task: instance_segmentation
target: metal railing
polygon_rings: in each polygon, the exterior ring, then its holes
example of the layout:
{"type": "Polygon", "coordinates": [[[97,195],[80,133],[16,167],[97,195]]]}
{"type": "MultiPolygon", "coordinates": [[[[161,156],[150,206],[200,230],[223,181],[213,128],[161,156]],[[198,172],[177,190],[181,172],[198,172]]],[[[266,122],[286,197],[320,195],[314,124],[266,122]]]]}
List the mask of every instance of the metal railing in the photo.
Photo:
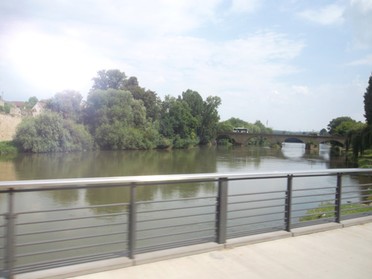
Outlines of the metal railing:
{"type": "Polygon", "coordinates": [[[271,231],[285,230],[290,232],[293,228],[325,222],[340,222],[344,219],[371,214],[372,176],[372,169],[330,169],[314,171],[282,172],[233,174],[201,174],[69,179],[0,182],[0,277],[11,278],[16,274],[98,260],[120,257],[135,258],[136,254],[182,246],[210,242],[225,243],[228,239],[271,231]],[[96,196],[104,200],[91,198],[96,196]]]}

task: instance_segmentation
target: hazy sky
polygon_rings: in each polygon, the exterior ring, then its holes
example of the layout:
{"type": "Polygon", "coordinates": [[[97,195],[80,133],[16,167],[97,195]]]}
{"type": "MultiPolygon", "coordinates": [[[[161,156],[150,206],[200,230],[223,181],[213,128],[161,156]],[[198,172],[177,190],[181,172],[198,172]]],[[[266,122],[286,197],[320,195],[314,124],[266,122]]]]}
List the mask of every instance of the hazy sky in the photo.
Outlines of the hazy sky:
{"type": "Polygon", "coordinates": [[[249,122],[260,121],[275,129],[290,130],[319,130],[326,127],[332,119],[341,116],[349,116],[358,121],[364,121],[363,97],[372,68],[372,0],[215,0],[42,0],[0,1],[0,92],[5,100],[26,100],[30,97],[48,98],[65,89],[74,89],[86,97],[97,71],[103,69],[119,69],[129,76],[137,76],[141,86],[154,91],[163,99],[165,95],[177,96],[187,89],[197,90],[204,98],[210,95],[221,97],[222,101],[219,111],[222,120],[237,117],[249,122]]]}

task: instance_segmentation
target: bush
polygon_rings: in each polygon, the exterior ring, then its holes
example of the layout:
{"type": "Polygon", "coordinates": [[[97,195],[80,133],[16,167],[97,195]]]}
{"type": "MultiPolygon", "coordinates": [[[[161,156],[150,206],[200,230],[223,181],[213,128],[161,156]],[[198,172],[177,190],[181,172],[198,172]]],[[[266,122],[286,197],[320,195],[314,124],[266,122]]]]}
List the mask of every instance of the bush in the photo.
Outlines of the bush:
{"type": "Polygon", "coordinates": [[[17,130],[14,141],[20,150],[24,152],[44,153],[45,152],[63,152],[87,150],[92,148],[93,141],[90,135],[83,126],[75,123],[70,120],[66,120],[57,114],[53,113],[47,113],[36,117],[27,119],[22,121],[17,130]]]}

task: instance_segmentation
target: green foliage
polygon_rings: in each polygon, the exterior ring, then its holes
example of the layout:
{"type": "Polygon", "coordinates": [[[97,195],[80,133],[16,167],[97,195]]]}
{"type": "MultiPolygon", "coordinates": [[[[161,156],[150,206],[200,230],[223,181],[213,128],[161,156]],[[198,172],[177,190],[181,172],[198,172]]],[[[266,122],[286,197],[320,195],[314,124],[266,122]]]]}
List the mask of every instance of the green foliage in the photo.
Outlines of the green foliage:
{"type": "Polygon", "coordinates": [[[364,115],[366,119],[366,121],[368,125],[372,125],[372,73],[369,78],[368,87],[367,85],[366,91],[364,95],[364,107],[365,113],[364,115]]]}
{"type": "Polygon", "coordinates": [[[12,141],[3,141],[5,142],[0,142],[0,157],[12,155],[17,154],[18,151],[16,147],[12,141]]]}
{"type": "Polygon", "coordinates": [[[162,104],[160,126],[160,132],[164,137],[173,140],[173,148],[187,148],[193,145],[199,144],[205,144],[210,142],[216,138],[219,117],[217,109],[221,102],[220,98],[210,96],[204,101],[198,92],[189,89],[176,98],[174,97],[166,96],[162,104]]]}
{"type": "Polygon", "coordinates": [[[101,70],[97,72],[97,77],[92,78],[94,83],[91,89],[95,90],[99,89],[101,90],[114,89],[123,89],[126,81],[126,77],[125,73],[120,71],[120,70],[115,69],[112,69],[108,70],[101,70]]]}
{"type": "Polygon", "coordinates": [[[351,118],[346,116],[342,116],[334,119],[329,122],[327,129],[328,127],[329,134],[334,135],[346,136],[349,132],[353,130],[356,125],[358,125],[356,121],[351,118]]]}
{"type": "Polygon", "coordinates": [[[50,99],[47,103],[47,108],[54,112],[59,114],[65,119],[71,119],[76,122],[81,122],[82,111],[81,107],[82,99],[83,99],[82,95],[78,92],[70,90],[64,90],[66,91],[56,93],[54,97],[50,99]]]}
{"type": "Polygon", "coordinates": [[[19,126],[18,126],[14,141],[15,143],[21,151],[38,153],[49,152],[63,152],[87,150],[92,148],[92,140],[90,135],[83,126],[75,123],[70,120],[66,120],[57,114],[53,113],[47,113],[36,117],[23,120],[19,126]]]}
{"type": "Polygon", "coordinates": [[[146,109],[141,100],[137,100],[133,98],[132,94],[128,91],[112,89],[106,90],[94,90],[90,92],[87,100],[87,104],[85,112],[85,121],[95,139],[96,143],[100,148],[117,150],[128,149],[148,149],[155,148],[160,141],[160,136],[154,124],[146,118],[146,109]]]}
{"type": "Polygon", "coordinates": [[[31,110],[36,104],[38,102],[38,98],[34,96],[32,97],[30,97],[28,101],[26,103],[26,109],[27,109],[31,110]]]}
{"type": "Polygon", "coordinates": [[[0,112],[5,112],[3,113],[9,114],[10,112],[11,106],[7,103],[5,103],[4,106],[0,106],[0,112]]]}
{"type": "MultiPolygon", "coordinates": [[[[323,218],[330,218],[335,217],[335,205],[330,203],[326,203],[321,205],[317,208],[308,210],[306,214],[308,216],[301,217],[300,220],[302,222],[315,220],[323,218]]],[[[372,206],[370,206],[366,204],[345,204],[341,205],[341,215],[347,215],[367,212],[371,212],[372,210],[372,206]]]]}

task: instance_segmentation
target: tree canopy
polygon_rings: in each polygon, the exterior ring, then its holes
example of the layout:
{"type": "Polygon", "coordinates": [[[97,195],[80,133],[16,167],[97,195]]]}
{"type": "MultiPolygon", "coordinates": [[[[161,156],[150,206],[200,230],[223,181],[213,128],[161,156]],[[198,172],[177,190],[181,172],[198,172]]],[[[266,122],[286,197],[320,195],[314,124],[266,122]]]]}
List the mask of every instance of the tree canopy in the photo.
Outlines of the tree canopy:
{"type": "Polygon", "coordinates": [[[369,78],[368,85],[366,89],[366,91],[364,95],[364,107],[365,113],[364,115],[366,119],[367,124],[370,125],[372,124],[372,73],[369,78]]]}

